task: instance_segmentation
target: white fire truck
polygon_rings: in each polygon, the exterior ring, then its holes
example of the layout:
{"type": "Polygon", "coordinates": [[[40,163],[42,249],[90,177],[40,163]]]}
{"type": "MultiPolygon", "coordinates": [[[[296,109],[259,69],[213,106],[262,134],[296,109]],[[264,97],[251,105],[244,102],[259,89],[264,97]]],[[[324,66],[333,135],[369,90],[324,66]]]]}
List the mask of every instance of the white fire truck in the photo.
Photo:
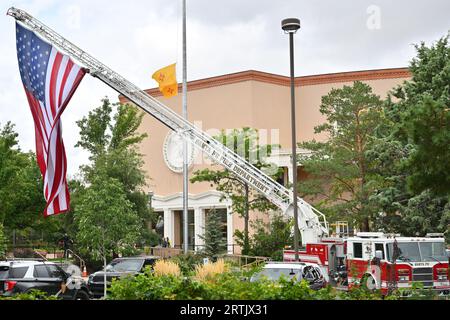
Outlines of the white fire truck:
{"type": "MultiPolygon", "coordinates": [[[[15,18],[18,23],[31,30],[37,35],[66,54],[88,70],[90,75],[97,78],[127,98],[146,112],[179,134],[187,141],[207,155],[210,159],[226,168],[266,197],[270,201],[277,206],[288,216],[293,216],[293,205],[295,200],[299,211],[298,222],[302,242],[307,248],[300,252],[300,261],[314,262],[323,268],[330,282],[340,286],[349,287],[361,281],[371,288],[387,289],[392,283],[398,287],[410,286],[412,281],[421,281],[425,286],[445,291],[450,289],[448,278],[448,262],[445,256],[444,238],[395,238],[376,233],[362,233],[350,238],[327,238],[329,234],[329,227],[324,215],[301,198],[294,199],[292,191],[280,184],[225,146],[123,77],[23,10],[10,8],[7,14],[15,18]]],[[[285,251],[285,260],[292,260],[295,252],[285,251]]]]}

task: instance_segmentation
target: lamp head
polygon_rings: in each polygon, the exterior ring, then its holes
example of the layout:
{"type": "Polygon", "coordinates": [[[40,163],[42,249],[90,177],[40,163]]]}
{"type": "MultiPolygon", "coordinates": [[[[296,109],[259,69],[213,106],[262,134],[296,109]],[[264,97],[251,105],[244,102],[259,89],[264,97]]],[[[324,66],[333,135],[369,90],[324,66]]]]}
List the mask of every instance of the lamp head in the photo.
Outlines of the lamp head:
{"type": "Polygon", "coordinates": [[[281,24],[282,28],[285,32],[286,33],[296,33],[299,28],[300,30],[300,20],[296,18],[288,18],[283,20],[282,20],[281,24]]]}

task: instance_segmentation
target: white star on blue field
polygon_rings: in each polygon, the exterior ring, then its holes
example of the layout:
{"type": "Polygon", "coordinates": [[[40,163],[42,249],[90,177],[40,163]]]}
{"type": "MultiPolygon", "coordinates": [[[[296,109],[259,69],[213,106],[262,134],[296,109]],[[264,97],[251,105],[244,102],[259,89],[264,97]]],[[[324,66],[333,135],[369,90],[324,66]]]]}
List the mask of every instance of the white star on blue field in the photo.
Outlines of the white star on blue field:
{"type": "Polygon", "coordinates": [[[17,51],[19,64],[19,68],[22,80],[27,90],[33,94],[35,98],[41,101],[45,101],[45,84],[47,72],[47,67],[52,46],[45,42],[34,34],[17,23],[16,28],[16,34],[17,51]]]}

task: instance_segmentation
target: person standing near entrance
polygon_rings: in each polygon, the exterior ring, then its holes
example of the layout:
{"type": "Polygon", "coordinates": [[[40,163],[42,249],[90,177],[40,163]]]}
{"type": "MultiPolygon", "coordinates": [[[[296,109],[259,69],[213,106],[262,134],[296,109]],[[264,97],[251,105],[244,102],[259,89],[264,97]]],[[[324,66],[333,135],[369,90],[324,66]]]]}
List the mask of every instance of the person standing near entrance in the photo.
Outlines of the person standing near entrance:
{"type": "Polygon", "coordinates": [[[68,251],[73,243],[73,242],[67,234],[66,232],[63,237],[59,240],[59,243],[62,244],[64,251],[64,259],[68,259],[69,256],[68,251]]]}

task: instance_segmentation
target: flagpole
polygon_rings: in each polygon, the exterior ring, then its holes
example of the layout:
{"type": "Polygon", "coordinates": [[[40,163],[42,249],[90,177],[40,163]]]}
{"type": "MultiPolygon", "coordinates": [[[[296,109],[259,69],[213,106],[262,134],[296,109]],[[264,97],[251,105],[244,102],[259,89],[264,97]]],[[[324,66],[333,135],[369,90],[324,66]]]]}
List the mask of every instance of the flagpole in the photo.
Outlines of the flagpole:
{"type": "MultiPolygon", "coordinates": [[[[188,141],[184,140],[183,147],[183,228],[184,232],[183,233],[184,253],[187,254],[188,250],[188,149],[187,142],[188,141]]],[[[186,50],[187,52],[186,39],[186,0],[182,0],[183,6],[182,10],[183,12],[182,25],[183,23],[183,59],[182,100],[183,117],[186,119],[188,118],[187,113],[187,57],[186,50]]]]}

